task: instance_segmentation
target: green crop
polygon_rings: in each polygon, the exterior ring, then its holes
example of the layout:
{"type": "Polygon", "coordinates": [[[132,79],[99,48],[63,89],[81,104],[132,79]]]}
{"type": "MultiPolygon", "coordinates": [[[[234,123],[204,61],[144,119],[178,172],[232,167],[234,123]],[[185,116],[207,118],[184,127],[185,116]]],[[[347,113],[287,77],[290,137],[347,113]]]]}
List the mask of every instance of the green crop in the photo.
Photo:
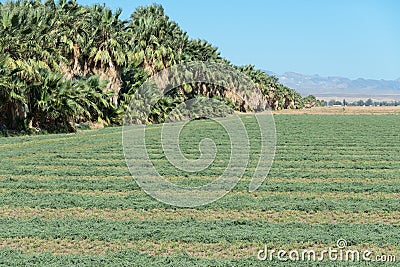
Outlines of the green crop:
{"type": "MultiPolygon", "coordinates": [[[[0,207],[0,227],[0,265],[73,265],[194,266],[286,266],[290,263],[257,261],[254,257],[232,257],[232,253],[216,250],[217,244],[230,244],[233,248],[246,250],[241,255],[255,255],[257,251],[247,251],[246,244],[267,244],[282,247],[300,244],[307,246],[321,246],[334,243],[340,238],[346,239],[350,247],[378,248],[396,253],[400,251],[400,220],[395,218],[400,210],[400,115],[275,115],[277,141],[275,160],[267,178],[257,191],[249,193],[248,186],[257,165],[260,147],[257,127],[253,116],[241,116],[248,131],[251,152],[249,164],[242,179],[230,193],[213,203],[190,210],[173,207],[159,202],[142,191],[130,174],[126,165],[122,148],[121,128],[108,128],[69,134],[0,138],[0,207]],[[34,243],[38,240],[59,240],[62,245],[73,239],[76,247],[65,248],[63,255],[53,254],[48,250],[33,252],[21,246],[7,244],[20,239],[34,243]],[[79,242],[85,242],[87,247],[96,247],[97,242],[122,243],[111,251],[94,254],[79,247],[79,242]],[[123,246],[127,242],[153,242],[154,250],[140,251],[123,246]],[[185,250],[173,249],[168,253],[168,245],[176,243],[185,244],[185,250]],[[17,214],[33,208],[27,215],[17,214]],[[216,249],[201,256],[203,250],[216,249]],[[335,214],[331,221],[328,214],[335,214]],[[124,217],[124,212],[128,212],[130,216],[124,217]],[[235,213],[236,219],[228,216],[235,213]],[[218,211],[224,214],[218,218],[218,211]],[[102,214],[97,217],[95,211],[102,214]]],[[[212,137],[218,148],[216,159],[210,167],[197,173],[189,174],[175,168],[169,163],[162,150],[160,140],[160,125],[151,125],[145,136],[149,155],[158,171],[172,182],[186,186],[200,186],[217,178],[226,168],[230,152],[229,139],[222,128],[206,119],[190,122],[180,135],[182,152],[189,158],[199,157],[198,142],[205,137],[212,137]]],[[[292,266],[332,266],[332,262],[293,262],[292,266]]],[[[340,266],[358,266],[361,264],[340,262],[340,266]]]]}

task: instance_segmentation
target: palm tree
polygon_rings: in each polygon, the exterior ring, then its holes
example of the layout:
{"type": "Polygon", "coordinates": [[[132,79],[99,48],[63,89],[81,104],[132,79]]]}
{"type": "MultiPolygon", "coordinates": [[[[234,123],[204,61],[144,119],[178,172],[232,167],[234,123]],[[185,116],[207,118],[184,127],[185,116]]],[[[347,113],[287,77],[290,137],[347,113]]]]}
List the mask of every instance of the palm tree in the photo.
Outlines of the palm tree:
{"type": "Polygon", "coordinates": [[[56,49],[52,44],[52,39],[51,30],[54,26],[51,14],[40,1],[20,1],[16,2],[8,2],[4,5],[0,7],[0,16],[2,23],[2,27],[0,27],[0,53],[4,55],[4,59],[2,63],[3,68],[7,69],[9,85],[8,88],[4,88],[3,92],[8,90],[8,95],[4,99],[2,109],[6,115],[9,127],[12,128],[22,127],[27,117],[32,96],[30,93],[36,86],[39,81],[41,70],[57,69],[58,65],[59,54],[56,49]]]}
{"type": "Polygon", "coordinates": [[[77,121],[93,121],[110,122],[107,112],[113,112],[113,106],[109,104],[109,99],[113,92],[103,92],[107,82],[101,80],[96,76],[92,76],[86,79],[66,79],[63,75],[49,72],[43,72],[42,90],[34,108],[36,124],[41,125],[47,124],[52,128],[62,127],[70,131],[75,131],[74,123],[77,121]]]}
{"type": "Polygon", "coordinates": [[[112,98],[113,105],[118,105],[118,96],[122,85],[121,76],[123,67],[126,66],[133,56],[129,42],[131,38],[131,28],[127,25],[127,21],[121,21],[119,18],[122,12],[119,8],[113,15],[112,11],[104,6],[95,5],[90,9],[91,21],[90,41],[87,45],[89,49],[88,57],[88,64],[92,73],[99,76],[101,80],[108,80],[109,82],[105,90],[111,90],[115,93],[112,98]]]}
{"type": "Polygon", "coordinates": [[[164,10],[161,6],[154,4],[148,7],[139,7],[131,16],[131,25],[133,32],[133,43],[134,59],[148,74],[153,75],[159,71],[172,65],[179,62],[184,48],[188,38],[185,32],[183,32],[175,22],[169,20],[169,17],[165,15],[164,10]]]}
{"type": "Polygon", "coordinates": [[[54,26],[52,30],[55,42],[54,44],[60,52],[62,56],[59,62],[62,74],[69,79],[88,75],[87,64],[85,58],[83,49],[87,46],[87,41],[90,40],[89,35],[89,25],[90,25],[88,9],[79,5],[75,0],[68,1],[64,0],[60,0],[57,5],[52,2],[47,2],[50,7],[49,12],[52,12],[54,21],[54,26]]]}
{"type": "Polygon", "coordinates": [[[258,90],[257,91],[262,93],[262,97],[261,95],[258,96],[254,95],[253,97],[256,103],[258,99],[264,98],[267,102],[269,107],[272,107],[273,109],[277,108],[277,104],[275,98],[277,97],[279,89],[278,90],[279,85],[278,80],[275,76],[271,76],[261,70],[255,69],[254,65],[244,65],[246,66],[237,67],[238,70],[249,77],[255,85],[258,90]]]}
{"type": "Polygon", "coordinates": [[[196,39],[192,39],[194,40],[188,40],[185,44],[183,51],[182,60],[185,61],[205,61],[218,62],[222,62],[222,58],[219,51],[217,47],[211,46],[213,45],[204,40],[196,39]]]}
{"type": "Polygon", "coordinates": [[[25,100],[22,88],[24,85],[22,81],[17,78],[18,69],[13,69],[8,66],[8,58],[4,57],[0,57],[0,111],[1,117],[0,121],[10,128],[17,128],[19,120],[24,118],[24,104],[25,100]]]}

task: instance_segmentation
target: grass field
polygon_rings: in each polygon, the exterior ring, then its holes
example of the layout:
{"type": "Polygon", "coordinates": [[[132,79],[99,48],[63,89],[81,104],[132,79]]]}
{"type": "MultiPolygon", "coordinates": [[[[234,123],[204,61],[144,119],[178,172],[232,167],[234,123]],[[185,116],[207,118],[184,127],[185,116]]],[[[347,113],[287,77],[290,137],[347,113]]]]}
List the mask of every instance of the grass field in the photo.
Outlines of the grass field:
{"type": "MultiPolygon", "coordinates": [[[[255,255],[265,247],[288,250],[312,249],[319,251],[333,247],[340,238],[346,240],[349,249],[372,250],[372,258],[381,255],[394,255],[400,261],[400,115],[307,115],[275,115],[277,142],[275,161],[267,179],[257,191],[249,193],[247,188],[258,159],[257,130],[253,116],[242,115],[250,136],[251,153],[250,162],[243,178],[233,190],[224,197],[211,204],[192,209],[172,207],[157,201],[147,195],[137,186],[126,165],[122,149],[121,128],[108,128],[70,134],[0,138],[0,265],[77,265],[182,266],[266,266],[304,266],[360,266],[360,262],[302,262],[258,261],[255,255]]],[[[213,135],[219,152],[215,161],[208,169],[190,176],[171,167],[163,155],[159,142],[160,126],[152,126],[148,132],[148,150],[156,168],[166,177],[175,183],[192,186],[205,184],[219,176],[227,163],[229,151],[226,145],[227,137],[222,128],[209,121],[192,121],[182,133],[182,151],[190,157],[196,157],[198,140],[213,135]]],[[[368,266],[396,266],[396,263],[362,262],[368,266]]]]}

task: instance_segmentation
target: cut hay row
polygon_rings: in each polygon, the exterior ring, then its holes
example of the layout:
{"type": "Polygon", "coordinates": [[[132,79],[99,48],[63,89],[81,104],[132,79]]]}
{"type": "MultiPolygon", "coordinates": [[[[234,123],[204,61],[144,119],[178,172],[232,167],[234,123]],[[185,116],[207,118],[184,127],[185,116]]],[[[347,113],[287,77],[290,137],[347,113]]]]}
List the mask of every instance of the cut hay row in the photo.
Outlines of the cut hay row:
{"type": "MultiPolygon", "coordinates": [[[[21,184],[34,184],[41,180],[43,186],[50,185],[55,182],[59,186],[67,182],[72,185],[76,182],[79,182],[84,185],[89,181],[92,183],[105,183],[114,185],[125,181],[125,183],[134,181],[134,179],[131,175],[121,176],[86,176],[84,175],[76,177],[70,177],[66,178],[62,176],[52,175],[54,176],[30,175],[19,175],[12,174],[8,175],[0,175],[0,181],[5,186],[8,181],[17,182],[21,184]]],[[[378,177],[373,177],[369,178],[361,177],[286,177],[268,177],[265,183],[282,183],[289,184],[294,183],[315,184],[334,183],[347,184],[352,183],[357,184],[384,184],[396,187],[398,182],[400,182],[400,176],[384,177],[386,178],[378,177]]],[[[193,178],[178,176],[163,176],[170,181],[181,181],[184,179],[188,179],[193,180],[193,178]]],[[[207,181],[211,181],[217,178],[216,176],[196,176],[196,180],[207,181]]],[[[244,177],[241,180],[249,182],[250,177],[244,177]]]]}
{"type": "Polygon", "coordinates": [[[284,245],[294,243],[334,243],[341,238],[347,240],[349,245],[359,245],[374,244],[378,246],[399,246],[398,237],[400,233],[400,225],[342,223],[338,224],[312,224],[296,222],[282,223],[273,223],[265,221],[228,220],[208,221],[199,221],[192,219],[169,221],[139,221],[135,220],[123,221],[92,219],[79,220],[75,219],[64,219],[48,220],[37,218],[29,219],[7,218],[0,218],[1,231],[0,238],[22,238],[20,237],[47,239],[45,238],[61,239],[115,241],[130,242],[149,241],[182,242],[189,243],[194,242],[203,243],[236,242],[284,245]]]}
{"type": "Polygon", "coordinates": [[[147,221],[169,221],[182,220],[189,218],[200,221],[225,220],[240,220],[263,221],[278,223],[293,222],[299,222],[311,224],[329,224],[346,223],[369,224],[375,224],[380,223],[396,225],[400,224],[400,212],[396,211],[390,212],[377,211],[369,212],[352,212],[340,210],[311,212],[295,210],[272,211],[254,210],[225,210],[221,209],[217,210],[207,209],[202,210],[194,209],[154,209],[146,210],[124,209],[104,209],[92,208],[87,209],[75,207],[62,209],[40,208],[18,207],[3,206],[0,212],[0,218],[17,218],[26,219],[39,218],[48,220],[63,219],[94,219],[124,221],[130,220],[147,221]]]}
{"type": "MultiPolygon", "coordinates": [[[[380,211],[391,212],[400,210],[400,203],[395,195],[382,193],[383,195],[363,193],[357,197],[350,193],[337,193],[333,192],[327,193],[325,198],[324,193],[290,192],[286,196],[285,192],[255,193],[238,192],[237,194],[233,193],[229,193],[224,197],[206,206],[197,207],[200,209],[220,209],[220,208],[236,210],[273,210],[278,211],[289,210],[312,211],[339,210],[345,210],[353,212],[363,212],[380,211]]],[[[145,209],[170,208],[171,206],[161,203],[142,192],[134,194],[128,194],[125,192],[115,192],[102,194],[102,191],[83,191],[82,193],[60,192],[53,192],[33,193],[22,190],[9,190],[9,192],[0,194],[0,202],[4,205],[18,207],[65,208],[79,207],[86,208],[131,209],[145,209]]]]}
{"type": "MultiPolygon", "coordinates": [[[[117,252],[123,250],[133,250],[152,255],[159,255],[178,254],[184,252],[192,257],[210,259],[226,259],[255,258],[259,250],[265,249],[265,245],[269,248],[276,248],[283,249],[287,251],[296,250],[300,251],[307,250],[314,250],[319,258],[322,250],[336,247],[336,243],[322,243],[314,244],[310,242],[300,243],[289,243],[282,245],[278,243],[271,243],[265,244],[261,243],[241,242],[225,242],[209,243],[172,241],[137,241],[133,242],[111,241],[89,240],[61,239],[45,238],[47,239],[35,238],[0,238],[0,249],[11,248],[29,254],[49,252],[55,255],[82,254],[103,254],[117,252]]],[[[400,257],[400,250],[395,246],[379,246],[375,244],[365,244],[361,245],[352,245],[345,248],[351,250],[363,251],[367,249],[373,251],[374,255],[381,255],[390,251],[391,255],[400,257]]]]}
{"type": "MultiPolygon", "coordinates": [[[[229,193],[230,197],[248,196],[257,199],[286,196],[293,198],[301,198],[308,199],[306,198],[321,199],[377,199],[381,200],[388,199],[400,199],[400,193],[395,193],[377,192],[379,193],[369,192],[358,193],[350,192],[330,192],[316,191],[318,192],[302,191],[266,191],[249,193],[248,191],[233,191],[229,193]]],[[[0,188],[0,196],[12,193],[25,193],[37,195],[44,194],[67,194],[79,196],[81,195],[90,196],[112,196],[117,197],[136,196],[140,195],[145,196],[147,195],[140,189],[126,191],[104,190],[73,190],[67,189],[18,189],[0,188]]],[[[166,191],[166,194],[173,194],[173,191],[166,191]]]]}
{"type": "MultiPolygon", "coordinates": [[[[400,193],[400,182],[398,178],[379,180],[370,179],[365,182],[360,179],[340,179],[336,178],[332,180],[328,178],[320,179],[309,178],[305,179],[294,179],[286,178],[272,179],[267,179],[260,188],[260,192],[256,192],[256,196],[272,195],[277,194],[284,193],[289,196],[303,192],[317,193],[321,193],[321,196],[327,196],[327,193],[333,192],[345,197],[350,193],[355,197],[384,197],[386,198],[395,196],[400,193]]],[[[78,194],[84,192],[96,195],[98,190],[99,191],[109,194],[123,194],[128,195],[142,190],[132,177],[128,177],[111,179],[107,178],[97,179],[76,177],[67,179],[62,177],[42,179],[35,179],[35,177],[25,178],[14,178],[10,176],[0,180],[2,184],[1,192],[6,193],[12,190],[20,192],[28,192],[32,193],[49,192],[57,193],[64,192],[69,192],[78,194]]],[[[212,178],[203,176],[190,178],[182,177],[164,177],[164,179],[177,184],[184,184],[194,186],[198,186],[219,178],[215,177],[212,178]]],[[[232,190],[232,194],[240,194],[248,191],[248,183],[251,179],[242,179],[237,183],[236,187],[232,190]]]]}

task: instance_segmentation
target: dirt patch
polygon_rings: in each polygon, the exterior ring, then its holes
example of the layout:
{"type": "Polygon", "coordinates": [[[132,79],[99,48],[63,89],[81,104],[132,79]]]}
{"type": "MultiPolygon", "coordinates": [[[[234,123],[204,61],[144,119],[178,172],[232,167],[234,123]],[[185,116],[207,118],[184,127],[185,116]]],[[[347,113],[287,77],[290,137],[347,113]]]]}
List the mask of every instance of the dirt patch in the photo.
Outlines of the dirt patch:
{"type": "Polygon", "coordinates": [[[376,106],[369,107],[347,106],[345,107],[323,107],[307,108],[299,110],[292,110],[294,109],[287,110],[273,111],[273,114],[400,114],[400,106],[376,106]]]}

